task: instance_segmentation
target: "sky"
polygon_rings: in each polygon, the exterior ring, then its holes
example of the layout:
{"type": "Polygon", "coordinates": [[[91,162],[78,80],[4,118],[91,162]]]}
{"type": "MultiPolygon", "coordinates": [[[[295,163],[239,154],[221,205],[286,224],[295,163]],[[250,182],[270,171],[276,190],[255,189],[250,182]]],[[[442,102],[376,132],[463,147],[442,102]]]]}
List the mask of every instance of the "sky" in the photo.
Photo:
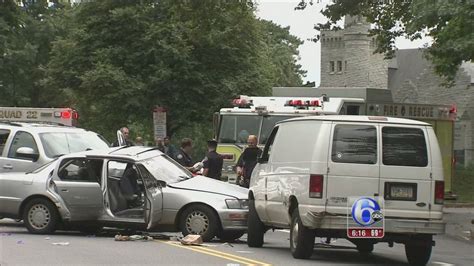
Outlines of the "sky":
{"type": "MultiPolygon", "coordinates": [[[[285,27],[290,26],[290,33],[298,37],[305,42],[300,46],[299,50],[301,58],[299,62],[303,69],[307,71],[306,77],[302,78],[304,82],[309,81],[315,81],[317,86],[320,84],[320,55],[321,49],[320,44],[307,40],[319,34],[313,27],[318,23],[323,23],[327,21],[320,11],[331,1],[327,0],[314,1],[314,6],[308,5],[305,10],[294,10],[294,7],[301,1],[297,0],[257,0],[257,16],[266,20],[270,20],[279,25],[285,27]]],[[[429,41],[426,38],[412,42],[404,38],[400,38],[396,40],[396,45],[398,49],[416,48],[421,47],[429,41]]]]}

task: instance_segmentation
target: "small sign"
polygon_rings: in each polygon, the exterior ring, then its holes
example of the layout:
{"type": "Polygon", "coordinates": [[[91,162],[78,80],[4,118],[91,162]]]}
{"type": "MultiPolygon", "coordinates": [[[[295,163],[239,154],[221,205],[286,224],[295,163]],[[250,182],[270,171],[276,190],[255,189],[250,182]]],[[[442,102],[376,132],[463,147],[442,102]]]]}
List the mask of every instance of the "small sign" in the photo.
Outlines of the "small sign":
{"type": "Polygon", "coordinates": [[[437,105],[415,104],[370,104],[367,113],[369,115],[378,115],[392,117],[408,118],[417,119],[435,119],[452,120],[453,118],[450,112],[450,106],[444,105],[437,105]]]}
{"type": "Polygon", "coordinates": [[[347,221],[347,238],[384,238],[384,217],[382,208],[383,204],[382,198],[358,197],[350,197],[348,201],[347,210],[348,210],[347,221]]]}
{"type": "Polygon", "coordinates": [[[162,139],[167,136],[167,129],[166,125],[167,123],[167,119],[166,115],[167,113],[165,108],[160,107],[156,107],[153,111],[154,132],[154,137],[157,138],[162,138],[162,139]]]}

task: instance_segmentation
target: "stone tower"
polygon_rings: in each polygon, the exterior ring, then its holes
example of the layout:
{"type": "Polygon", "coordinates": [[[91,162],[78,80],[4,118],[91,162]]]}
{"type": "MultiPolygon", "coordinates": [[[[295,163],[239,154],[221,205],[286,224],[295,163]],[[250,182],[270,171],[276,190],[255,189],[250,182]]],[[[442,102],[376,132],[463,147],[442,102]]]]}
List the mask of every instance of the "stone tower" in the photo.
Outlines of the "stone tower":
{"type": "Polygon", "coordinates": [[[361,16],[345,16],[344,30],[325,30],[321,31],[321,87],[365,87],[386,89],[388,80],[388,60],[384,60],[382,54],[374,54],[375,46],[375,37],[370,37],[369,34],[370,25],[361,16]]]}

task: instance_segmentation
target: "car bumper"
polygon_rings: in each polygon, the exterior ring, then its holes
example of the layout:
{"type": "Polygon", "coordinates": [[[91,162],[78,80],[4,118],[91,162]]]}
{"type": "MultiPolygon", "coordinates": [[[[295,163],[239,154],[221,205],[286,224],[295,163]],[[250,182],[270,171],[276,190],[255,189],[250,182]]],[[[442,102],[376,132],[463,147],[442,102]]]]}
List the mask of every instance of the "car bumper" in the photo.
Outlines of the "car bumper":
{"type": "Polygon", "coordinates": [[[222,226],[222,229],[227,231],[234,230],[232,231],[243,230],[247,230],[247,222],[248,210],[237,209],[233,210],[225,209],[227,210],[224,210],[218,211],[222,226]]]}
{"type": "MultiPolygon", "coordinates": [[[[440,220],[419,220],[399,218],[385,218],[385,227],[384,229],[386,233],[415,234],[444,234],[446,224],[440,220]]],[[[300,214],[302,222],[306,227],[313,229],[327,229],[346,230],[348,225],[347,216],[343,215],[335,215],[323,212],[316,212],[308,211],[300,214]]]]}

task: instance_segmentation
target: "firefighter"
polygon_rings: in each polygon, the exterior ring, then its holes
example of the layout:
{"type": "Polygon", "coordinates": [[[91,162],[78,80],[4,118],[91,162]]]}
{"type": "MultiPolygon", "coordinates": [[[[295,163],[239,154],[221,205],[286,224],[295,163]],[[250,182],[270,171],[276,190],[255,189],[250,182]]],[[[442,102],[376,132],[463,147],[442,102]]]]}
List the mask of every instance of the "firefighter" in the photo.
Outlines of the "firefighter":
{"type": "Polygon", "coordinates": [[[203,176],[206,176],[214,179],[221,180],[221,176],[223,163],[223,158],[220,154],[216,152],[217,147],[217,143],[218,144],[216,140],[213,139],[208,141],[207,140],[208,152],[203,162],[203,176]]]}
{"type": "Polygon", "coordinates": [[[250,179],[252,172],[256,165],[258,159],[262,153],[261,149],[257,147],[258,140],[255,135],[249,135],[247,142],[248,146],[241,155],[238,160],[236,169],[238,177],[238,185],[248,188],[250,183],[250,179]]]}

